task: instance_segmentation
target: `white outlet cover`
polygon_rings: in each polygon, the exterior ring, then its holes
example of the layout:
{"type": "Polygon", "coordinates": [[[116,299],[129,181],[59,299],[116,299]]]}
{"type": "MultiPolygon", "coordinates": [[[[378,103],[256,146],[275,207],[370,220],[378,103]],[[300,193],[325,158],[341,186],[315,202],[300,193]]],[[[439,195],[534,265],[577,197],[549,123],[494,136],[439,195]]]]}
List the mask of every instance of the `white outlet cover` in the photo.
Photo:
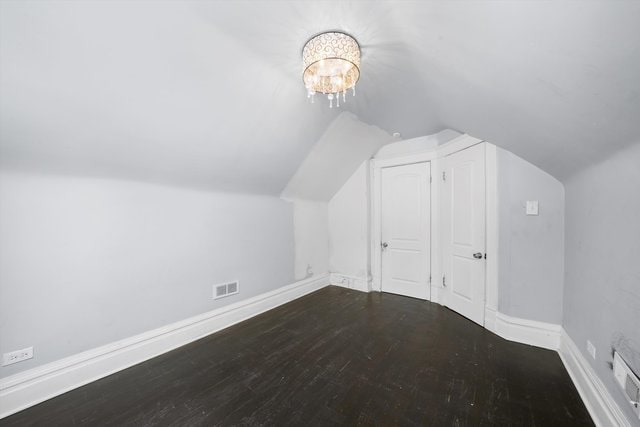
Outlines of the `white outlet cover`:
{"type": "Polygon", "coordinates": [[[33,358],[33,347],[29,347],[27,348],[6,353],[3,354],[2,366],[6,366],[26,360],[33,358]]]}
{"type": "Polygon", "coordinates": [[[526,201],[526,215],[538,215],[539,213],[539,204],[538,200],[529,200],[531,201],[526,201]]]}

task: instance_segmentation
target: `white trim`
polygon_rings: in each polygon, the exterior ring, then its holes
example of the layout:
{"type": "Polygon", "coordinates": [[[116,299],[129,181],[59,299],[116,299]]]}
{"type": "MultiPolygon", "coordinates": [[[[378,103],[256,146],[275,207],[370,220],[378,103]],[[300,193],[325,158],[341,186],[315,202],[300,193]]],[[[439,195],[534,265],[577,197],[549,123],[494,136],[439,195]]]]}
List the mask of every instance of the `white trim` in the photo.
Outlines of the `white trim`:
{"type": "Polygon", "coordinates": [[[483,140],[474,137],[467,134],[464,134],[442,145],[437,148],[438,157],[444,157],[483,142],[483,140]]]}
{"type": "Polygon", "coordinates": [[[347,288],[365,292],[370,292],[372,279],[368,277],[366,278],[342,274],[340,273],[334,273],[330,273],[329,281],[331,285],[333,285],[347,288]]]}
{"type": "Polygon", "coordinates": [[[307,294],[327,286],[329,282],[329,275],[306,279],[248,299],[110,344],[84,352],[16,374],[0,380],[0,419],[56,396],[172,350],[281,305],[307,294]]]}
{"type": "Polygon", "coordinates": [[[578,349],[576,345],[563,328],[562,330],[559,354],[561,359],[572,380],[576,387],[596,426],[618,426],[629,427],[632,425],[608,391],[591,366],[578,349]]]}
{"type": "Polygon", "coordinates": [[[433,159],[431,166],[432,179],[431,188],[431,267],[431,274],[430,293],[431,301],[443,305],[446,303],[446,291],[442,285],[443,270],[442,225],[441,205],[442,195],[442,183],[441,178],[444,167],[442,158],[433,159]]]}
{"type": "Polygon", "coordinates": [[[372,290],[381,292],[381,249],[380,245],[381,239],[381,167],[376,167],[374,161],[371,161],[371,192],[371,228],[370,232],[371,238],[371,244],[370,248],[371,254],[371,261],[372,290]]]}
{"type": "Polygon", "coordinates": [[[561,325],[512,317],[499,312],[494,312],[490,309],[485,309],[485,317],[488,313],[490,318],[488,323],[493,323],[493,330],[486,323],[485,327],[503,338],[508,340],[553,350],[558,350],[560,346],[561,325]]]}
{"type": "Polygon", "coordinates": [[[482,142],[482,140],[471,136],[466,133],[446,143],[422,152],[417,152],[406,155],[381,159],[371,159],[372,167],[378,168],[425,162],[444,157],[455,152],[462,150],[482,142]]]}
{"type": "Polygon", "coordinates": [[[485,311],[485,328],[508,340],[545,348],[557,351],[565,367],[595,424],[604,427],[614,426],[631,427],[632,423],[628,419],[585,358],[563,328],[559,325],[511,317],[487,307],[485,311]]]}
{"type": "Polygon", "coordinates": [[[433,160],[438,157],[438,152],[439,146],[434,148],[428,150],[430,151],[418,152],[413,154],[395,157],[380,159],[372,159],[371,162],[373,168],[381,168],[399,166],[427,162],[433,160]]]}
{"type": "Polygon", "coordinates": [[[498,335],[499,335],[496,330],[496,318],[497,312],[496,310],[485,305],[485,316],[484,325],[485,329],[486,329],[498,335]]]}
{"type": "Polygon", "coordinates": [[[497,157],[497,147],[490,143],[485,142],[486,200],[486,243],[485,247],[486,259],[485,302],[485,307],[496,311],[498,307],[498,274],[499,268],[498,261],[499,227],[498,196],[497,157]]]}

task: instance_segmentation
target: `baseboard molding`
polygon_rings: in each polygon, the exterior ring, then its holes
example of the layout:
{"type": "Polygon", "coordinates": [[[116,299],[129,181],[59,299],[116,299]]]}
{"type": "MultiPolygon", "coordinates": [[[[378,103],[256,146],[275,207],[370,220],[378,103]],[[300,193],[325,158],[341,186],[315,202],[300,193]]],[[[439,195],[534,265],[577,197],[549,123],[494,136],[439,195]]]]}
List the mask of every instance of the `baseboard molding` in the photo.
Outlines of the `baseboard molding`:
{"type": "Polygon", "coordinates": [[[332,285],[344,287],[365,292],[370,292],[372,279],[370,278],[365,278],[354,276],[346,275],[339,273],[330,273],[330,277],[329,280],[332,285]]]}
{"type": "Polygon", "coordinates": [[[597,426],[628,427],[632,425],[621,410],[593,369],[571,339],[560,325],[553,324],[516,318],[500,313],[493,309],[485,308],[485,328],[508,340],[536,346],[557,351],[560,357],[594,422],[597,426]]]}
{"type": "Polygon", "coordinates": [[[329,275],[325,275],[318,277],[312,277],[236,303],[116,342],[25,371],[0,380],[0,419],[66,392],[157,356],[184,345],[324,287],[329,284],[329,275]]]}
{"type": "Polygon", "coordinates": [[[589,412],[597,426],[620,426],[627,427],[632,425],[610,394],[589,363],[584,357],[574,342],[563,329],[561,333],[561,344],[558,352],[564,365],[570,376],[589,412]]]}
{"type": "Polygon", "coordinates": [[[561,329],[560,325],[512,317],[496,311],[492,309],[485,308],[485,328],[498,335],[508,340],[552,350],[558,350],[560,347],[561,329]]]}
{"type": "Polygon", "coordinates": [[[485,307],[484,327],[490,331],[497,334],[495,326],[496,318],[496,310],[493,308],[485,307]]]}

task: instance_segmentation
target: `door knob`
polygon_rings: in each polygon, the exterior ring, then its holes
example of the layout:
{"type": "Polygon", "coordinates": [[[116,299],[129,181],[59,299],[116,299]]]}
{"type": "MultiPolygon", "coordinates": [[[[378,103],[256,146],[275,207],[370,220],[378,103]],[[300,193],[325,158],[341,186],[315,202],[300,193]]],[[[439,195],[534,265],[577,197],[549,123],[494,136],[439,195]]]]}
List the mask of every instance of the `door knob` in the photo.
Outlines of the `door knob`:
{"type": "Polygon", "coordinates": [[[477,259],[482,259],[482,253],[478,252],[476,253],[475,254],[474,252],[473,257],[477,259]]]}
{"type": "Polygon", "coordinates": [[[382,242],[381,245],[383,249],[386,249],[388,247],[388,243],[386,242],[382,242]]]}

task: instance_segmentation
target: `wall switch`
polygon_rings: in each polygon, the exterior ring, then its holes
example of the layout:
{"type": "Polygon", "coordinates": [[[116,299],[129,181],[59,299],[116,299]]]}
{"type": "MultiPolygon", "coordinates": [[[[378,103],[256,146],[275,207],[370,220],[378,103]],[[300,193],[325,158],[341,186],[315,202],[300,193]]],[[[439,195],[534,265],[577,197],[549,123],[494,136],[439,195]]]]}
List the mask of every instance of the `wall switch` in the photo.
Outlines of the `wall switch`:
{"type": "Polygon", "coordinates": [[[538,215],[539,209],[538,210],[539,204],[537,200],[533,200],[531,201],[526,201],[526,215],[538,215]]]}
{"type": "Polygon", "coordinates": [[[3,354],[2,366],[6,366],[26,360],[33,358],[33,347],[27,348],[3,354]]]}
{"type": "Polygon", "coordinates": [[[587,341],[587,348],[588,352],[595,361],[596,358],[596,349],[594,345],[588,340],[587,341]]]}

